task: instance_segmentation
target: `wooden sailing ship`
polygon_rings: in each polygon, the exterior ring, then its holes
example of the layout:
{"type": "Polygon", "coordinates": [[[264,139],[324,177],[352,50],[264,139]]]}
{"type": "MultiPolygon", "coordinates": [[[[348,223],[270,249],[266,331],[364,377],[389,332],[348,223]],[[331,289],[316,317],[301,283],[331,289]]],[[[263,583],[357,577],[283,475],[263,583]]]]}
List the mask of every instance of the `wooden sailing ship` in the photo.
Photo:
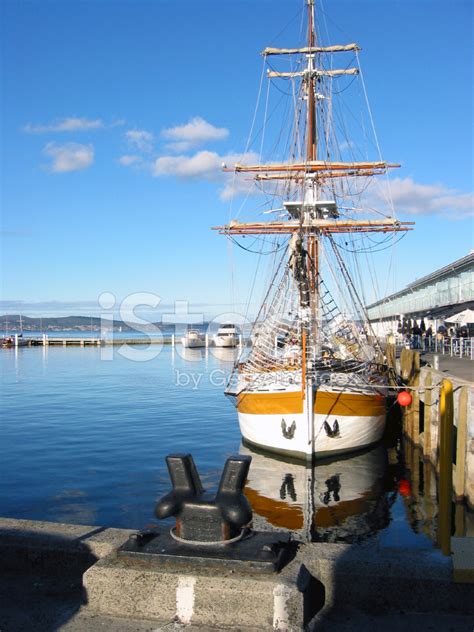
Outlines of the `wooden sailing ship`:
{"type": "Polygon", "coordinates": [[[259,185],[280,186],[283,217],[277,221],[231,222],[215,229],[232,239],[241,236],[272,236],[284,244],[284,255],[275,272],[251,336],[251,345],[238,360],[226,393],[235,399],[241,432],[246,442],[279,453],[285,453],[308,459],[360,449],[379,441],[384,431],[388,382],[380,345],[366,316],[365,309],[345,262],[338,240],[341,236],[410,231],[410,223],[398,221],[394,216],[362,217],[357,213],[341,209],[340,201],[347,197],[338,186],[372,178],[398,166],[384,161],[340,160],[341,153],[331,152],[333,142],[328,123],[333,97],[332,82],[340,77],[359,74],[358,68],[335,68],[326,61],[329,56],[349,53],[358,57],[359,47],[355,44],[322,46],[316,41],[314,0],[307,0],[308,36],[306,45],[299,48],[266,48],[263,52],[264,59],[293,57],[297,59],[291,72],[282,72],[272,69],[266,74],[270,79],[291,81],[296,108],[293,127],[296,149],[288,162],[249,165],[237,164],[227,169],[237,174],[249,173],[259,185]],[[334,283],[341,285],[352,306],[350,313],[342,311],[334,295],[334,283]],[[333,277],[331,283],[325,279],[323,260],[329,261],[329,270],[333,277]]]}

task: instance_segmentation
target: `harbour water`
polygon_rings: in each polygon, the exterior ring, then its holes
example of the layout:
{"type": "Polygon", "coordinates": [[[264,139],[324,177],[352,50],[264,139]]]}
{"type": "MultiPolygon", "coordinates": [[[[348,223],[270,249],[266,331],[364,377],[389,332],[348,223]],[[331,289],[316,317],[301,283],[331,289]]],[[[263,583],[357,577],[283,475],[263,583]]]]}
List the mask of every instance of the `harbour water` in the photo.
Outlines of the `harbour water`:
{"type": "MultiPolygon", "coordinates": [[[[236,353],[230,349],[184,350],[180,347],[150,348],[150,355],[134,348],[122,353],[119,348],[69,347],[3,349],[0,355],[2,372],[1,474],[3,485],[0,514],[5,517],[130,528],[141,528],[157,523],[152,511],[157,500],[171,488],[164,458],[171,452],[192,452],[205,487],[217,486],[226,457],[242,451],[253,456],[246,492],[253,505],[256,527],[290,529],[300,537],[315,540],[423,548],[435,546],[437,511],[435,478],[416,461],[418,455],[409,454],[410,463],[403,463],[404,452],[395,434],[379,447],[340,459],[318,463],[312,472],[301,464],[275,458],[242,445],[234,407],[222,393],[236,353]]],[[[466,515],[457,524],[456,529],[465,529],[466,515]]]]}

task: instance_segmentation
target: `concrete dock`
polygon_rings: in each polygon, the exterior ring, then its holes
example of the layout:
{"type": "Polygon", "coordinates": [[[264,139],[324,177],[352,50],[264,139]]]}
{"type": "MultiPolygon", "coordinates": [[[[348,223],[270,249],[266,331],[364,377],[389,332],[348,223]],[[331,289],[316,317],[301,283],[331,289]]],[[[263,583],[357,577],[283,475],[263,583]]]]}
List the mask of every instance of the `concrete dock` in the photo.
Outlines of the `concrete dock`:
{"type": "Polygon", "coordinates": [[[1,596],[0,629],[4,632],[16,632],[22,630],[65,630],[69,632],[97,629],[121,632],[152,630],[240,630],[250,632],[257,630],[407,630],[411,629],[472,631],[474,624],[474,584],[454,582],[452,559],[434,550],[406,550],[320,543],[301,544],[296,556],[280,573],[261,576],[253,574],[180,568],[174,569],[125,563],[116,556],[115,550],[132,533],[128,530],[6,519],[0,521],[1,596]]]}

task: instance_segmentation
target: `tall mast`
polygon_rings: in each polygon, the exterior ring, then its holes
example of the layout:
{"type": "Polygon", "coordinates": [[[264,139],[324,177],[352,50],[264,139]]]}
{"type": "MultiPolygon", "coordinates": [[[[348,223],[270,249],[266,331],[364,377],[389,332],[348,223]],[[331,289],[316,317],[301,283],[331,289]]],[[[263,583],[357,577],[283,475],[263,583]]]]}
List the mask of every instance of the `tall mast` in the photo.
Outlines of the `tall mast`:
{"type": "MultiPolygon", "coordinates": [[[[307,161],[312,161],[317,159],[316,125],[315,98],[315,77],[312,71],[314,70],[313,63],[314,54],[308,53],[308,73],[307,88],[308,92],[307,97],[307,142],[306,155],[307,161]]],[[[314,0],[307,0],[308,14],[308,47],[310,51],[315,45],[314,22],[314,0]]]]}
{"type": "MultiPolygon", "coordinates": [[[[315,86],[316,79],[314,63],[314,53],[308,53],[307,106],[307,148],[306,157],[308,162],[317,161],[317,138],[315,86]]],[[[318,277],[319,249],[318,236],[313,233],[307,237],[308,260],[307,264],[309,283],[312,337],[314,342],[316,338],[318,303],[318,289],[317,285],[318,277]]],[[[314,15],[314,0],[307,0],[308,16],[308,48],[311,52],[316,45],[315,38],[314,15]]],[[[315,194],[315,182],[308,178],[305,182],[304,191],[304,198],[314,202],[315,194]]],[[[302,209],[303,221],[307,219],[307,212],[303,203],[302,209]]]]}
{"type": "MultiPolygon", "coordinates": [[[[305,395],[304,408],[307,418],[307,439],[310,450],[309,462],[312,463],[314,448],[314,400],[312,367],[314,358],[317,329],[318,297],[317,279],[318,275],[318,237],[314,233],[307,235],[307,266],[310,321],[306,322],[302,334],[303,339],[302,352],[302,388],[305,395]],[[308,353],[307,341],[310,345],[308,353]]],[[[307,78],[307,139],[306,158],[308,162],[315,161],[317,157],[316,118],[315,95],[314,52],[308,53],[307,78]]],[[[304,223],[309,218],[309,210],[304,201],[315,202],[315,182],[307,177],[304,182],[301,212],[301,222],[304,223]]],[[[315,45],[314,24],[314,0],[307,0],[308,14],[308,47],[311,51],[315,45]]]]}

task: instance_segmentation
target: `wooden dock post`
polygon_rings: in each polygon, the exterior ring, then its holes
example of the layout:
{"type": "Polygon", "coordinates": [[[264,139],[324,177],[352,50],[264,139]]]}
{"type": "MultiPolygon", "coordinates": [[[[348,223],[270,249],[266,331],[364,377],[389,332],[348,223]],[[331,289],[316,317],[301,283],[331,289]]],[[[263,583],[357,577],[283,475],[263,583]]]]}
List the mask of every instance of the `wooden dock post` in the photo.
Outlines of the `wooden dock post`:
{"type": "Polygon", "coordinates": [[[466,463],[467,441],[468,409],[468,387],[463,386],[460,391],[458,403],[457,429],[456,461],[454,479],[454,493],[457,501],[462,501],[465,494],[465,469],[466,463]]]}
{"type": "Polygon", "coordinates": [[[400,359],[400,373],[403,380],[408,381],[410,376],[411,371],[412,359],[412,354],[413,352],[409,349],[404,348],[401,352],[400,359]]]}
{"type": "Polygon", "coordinates": [[[420,382],[420,353],[414,350],[413,355],[412,374],[411,385],[416,388],[412,391],[412,402],[410,406],[411,425],[411,439],[416,446],[420,446],[420,401],[419,390],[418,390],[420,382]]]}
{"type": "MultiPolygon", "coordinates": [[[[412,351],[408,349],[404,348],[401,353],[400,358],[400,374],[402,378],[405,382],[409,382],[411,372],[412,360],[412,351]]],[[[409,435],[408,428],[410,416],[409,413],[409,407],[403,408],[403,417],[402,421],[403,425],[403,431],[404,435],[409,435]]]]}
{"type": "Polygon", "coordinates": [[[438,543],[444,555],[450,555],[451,551],[451,518],[453,455],[453,419],[454,415],[453,396],[453,384],[448,380],[444,379],[441,386],[440,395],[440,424],[439,447],[439,502],[438,525],[438,543]]]}
{"type": "Polygon", "coordinates": [[[412,401],[410,405],[405,408],[403,419],[403,428],[404,432],[415,445],[420,446],[420,401],[418,389],[420,381],[420,353],[409,349],[403,349],[401,356],[401,372],[402,378],[411,386],[415,388],[411,391],[412,401]]]}
{"type": "Polygon", "coordinates": [[[396,349],[394,344],[388,343],[386,346],[385,355],[386,353],[386,359],[387,365],[389,368],[396,369],[396,349]]]}
{"type": "Polygon", "coordinates": [[[423,448],[423,456],[424,460],[430,459],[431,455],[431,426],[432,416],[433,394],[431,387],[432,385],[432,375],[429,371],[426,376],[424,384],[425,388],[424,395],[424,425],[423,448]]]}

